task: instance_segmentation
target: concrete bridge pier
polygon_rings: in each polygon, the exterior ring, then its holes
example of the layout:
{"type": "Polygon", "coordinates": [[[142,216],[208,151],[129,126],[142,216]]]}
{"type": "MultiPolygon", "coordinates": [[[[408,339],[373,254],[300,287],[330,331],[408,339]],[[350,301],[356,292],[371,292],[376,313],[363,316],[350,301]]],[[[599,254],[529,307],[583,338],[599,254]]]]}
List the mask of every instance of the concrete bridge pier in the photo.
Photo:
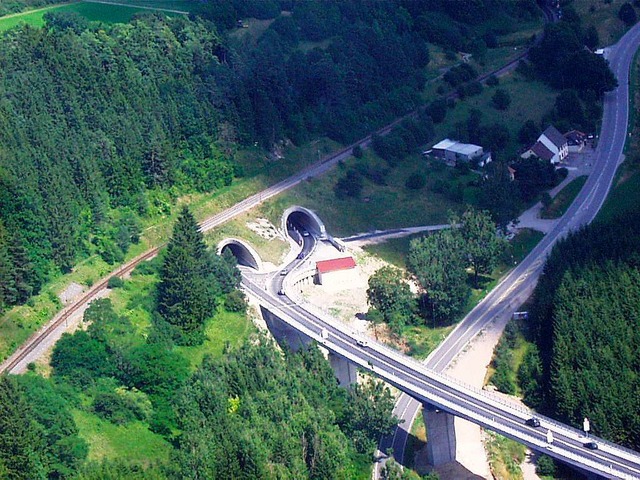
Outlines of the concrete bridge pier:
{"type": "Polygon", "coordinates": [[[336,354],[329,352],[328,359],[340,386],[349,388],[357,382],[357,369],[355,364],[336,354]]]}
{"type": "Polygon", "coordinates": [[[423,414],[425,425],[427,432],[427,457],[428,463],[432,466],[438,466],[455,460],[456,454],[456,440],[454,424],[454,416],[438,409],[431,404],[423,403],[423,414]]]}
{"type": "Polygon", "coordinates": [[[269,330],[278,343],[283,347],[286,347],[294,351],[307,347],[313,340],[292,327],[261,305],[260,308],[262,316],[266,323],[269,330]]]}

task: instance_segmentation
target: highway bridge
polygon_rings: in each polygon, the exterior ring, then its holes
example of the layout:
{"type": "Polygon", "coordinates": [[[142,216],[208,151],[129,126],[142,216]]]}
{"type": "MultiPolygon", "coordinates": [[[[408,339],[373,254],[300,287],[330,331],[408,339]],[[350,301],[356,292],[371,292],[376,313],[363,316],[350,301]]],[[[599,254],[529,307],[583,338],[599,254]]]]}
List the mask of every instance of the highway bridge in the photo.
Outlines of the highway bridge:
{"type": "MultiPolygon", "coordinates": [[[[489,392],[468,386],[398,352],[351,331],[341,322],[317,311],[300,298],[295,282],[311,270],[309,259],[318,241],[313,233],[304,237],[296,235],[301,225],[297,225],[288,232],[297,241],[302,241],[299,254],[279,271],[265,274],[248,267],[241,267],[243,290],[259,302],[264,315],[276,318],[296,333],[294,342],[301,344],[317,342],[334,355],[354,366],[373,373],[419,402],[431,412],[430,419],[451,415],[462,418],[517,441],[584,471],[606,478],[640,479],[640,454],[595,437],[586,438],[584,432],[560,423],[489,392]],[[535,416],[541,423],[536,427],[527,425],[526,421],[535,416]],[[591,451],[585,445],[589,441],[595,441],[599,448],[591,451]],[[549,430],[553,437],[553,443],[548,442],[549,430]]],[[[536,271],[541,265],[537,263],[528,267],[536,271]]],[[[317,226],[312,222],[307,222],[305,226],[317,226]]],[[[440,437],[432,441],[444,441],[440,437]]]]}

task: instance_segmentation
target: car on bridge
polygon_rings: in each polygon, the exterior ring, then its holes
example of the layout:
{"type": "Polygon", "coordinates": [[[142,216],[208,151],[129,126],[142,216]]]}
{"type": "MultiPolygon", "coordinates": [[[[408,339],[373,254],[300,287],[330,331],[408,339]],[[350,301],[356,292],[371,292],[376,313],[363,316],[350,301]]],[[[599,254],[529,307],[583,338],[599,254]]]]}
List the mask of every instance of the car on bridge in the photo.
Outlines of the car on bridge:
{"type": "Polygon", "coordinates": [[[525,421],[525,424],[528,426],[533,427],[535,428],[540,426],[540,422],[538,418],[536,417],[531,417],[525,421]]]}
{"type": "Polygon", "coordinates": [[[583,444],[584,447],[591,450],[597,450],[598,448],[598,444],[594,441],[590,441],[583,444]]]}
{"type": "Polygon", "coordinates": [[[358,338],[356,341],[356,344],[361,347],[367,347],[368,345],[368,341],[363,339],[358,338]]]}

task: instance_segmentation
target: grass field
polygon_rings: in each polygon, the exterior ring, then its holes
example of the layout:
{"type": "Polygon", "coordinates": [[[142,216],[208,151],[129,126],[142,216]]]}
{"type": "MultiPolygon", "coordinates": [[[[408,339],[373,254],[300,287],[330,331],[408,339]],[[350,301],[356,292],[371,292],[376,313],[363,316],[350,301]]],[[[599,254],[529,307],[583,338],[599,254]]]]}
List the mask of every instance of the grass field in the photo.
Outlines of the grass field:
{"type": "MultiPolygon", "coordinates": [[[[427,162],[424,158],[417,154],[408,157],[394,168],[389,170],[385,177],[386,185],[376,185],[366,180],[360,198],[338,199],[333,190],[338,179],[345,175],[345,172],[356,164],[353,158],[321,177],[304,182],[292,189],[265,203],[260,209],[261,214],[273,222],[278,222],[283,211],[291,205],[301,205],[316,211],[325,222],[329,233],[336,236],[342,236],[382,229],[446,223],[450,211],[459,211],[464,206],[458,201],[454,201],[443,194],[435,193],[431,187],[438,182],[449,183],[465,192],[469,183],[477,179],[477,175],[472,173],[462,174],[458,170],[446,168],[440,164],[427,162]],[[415,172],[421,172],[427,177],[427,186],[420,190],[411,190],[405,187],[405,180],[415,172]]],[[[384,167],[385,163],[368,150],[363,160],[384,167]]]]}
{"type": "Polygon", "coordinates": [[[467,98],[463,101],[458,101],[453,109],[449,110],[443,123],[436,125],[436,135],[433,141],[433,145],[445,137],[455,137],[455,123],[465,123],[469,115],[469,111],[473,109],[479,110],[482,114],[482,125],[490,125],[497,123],[506,126],[510,134],[510,141],[501,158],[515,158],[520,146],[517,141],[517,134],[522,125],[529,119],[539,124],[545,115],[553,108],[557,94],[550,87],[539,81],[526,81],[517,73],[512,73],[501,78],[498,87],[485,87],[480,95],[467,98]],[[511,103],[508,109],[504,111],[498,110],[493,106],[492,98],[497,88],[505,89],[510,95],[511,103]]]}
{"type": "Polygon", "coordinates": [[[171,446],[162,436],[152,433],[144,423],[138,421],[129,423],[125,425],[117,425],[80,410],[73,411],[74,419],[78,428],[80,437],[87,441],[89,448],[88,461],[99,461],[103,459],[117,459],[124,462],[134,462],[146,465],[159,461],[163,462],[168,461],[171,450],[171,446]]]}
{"type": "Polygon", "coordinates": [[[250,334],[256,331],[251,321],[243,314],[232,313],[220,310],[211,321],[210,319],[205,330],[206,340],[202,345],[191,347],[176,347],[176,351],[189,360],[193,371],[201,364],[204,357],[209,356],[216,358],[221,357],[226,346],[233,348],[242,345],[248,338],[250,334]]]}
{"type": "Polygon", "coordinates": [[[600,40],[600,48],[614,43],[623,35],[627,28],[624,24],[618,17],[618,12],[622,4],[626,3],[629,0],[573,0],[570,7],[573,7],[583,20],[583,28],[593,24],[598,32],[600,40]]]}
{"type": "MultiPolygon", "coordinates": [[[[130,336],[131,342],[144,342],[150,329],[152,320],[151,315],[154,305],[153,297],[157,280],[156,275],[145,275],[135,274],[126,280],[123,287],[112,290],[110,297],[116,312],[120,315],[124,315],[131,321],[133,328],[130,336]]],[[[193,369],[198,367],[206,354],[217,358],[221,356],[225,346],[236,347],[241,345],[255,329],[246,315],[227,312],[221,308],[207,324],[205,332],[206,340],[202,345],[193,347],[176,347],[176,351],[189,360],[193,369]]]]}
{"type": "Polygon", "coordinates": [[[367,245],[363,247],[363,250],[378,257],[387,262],[400,268],[406,268],[406,258],[409,248],[411,240],[416,238],[420,238],[423,234],[417,234],[399,238],[392,238],[380,243],[367,245]]]}
{"type": "Polygon", "coordinates": [[[543,208],[540,213],[540,217],[546,219],[553,219],[562,217],[581,190],[587,180],[587,176],[581,176],[574,179],[561,190],[553,199],[551,204],[547,207],[543,208]]]}
{"type": "MultiPolygon", "coordinates": [[[[129,2],[132,6],[84,2],[56,5],[0,18],[0,31],[5,31],[21,24],[26,24],[38,27],[44,25],[44,15],[48,12],[55,11],[60,12],[65,11],[78,13],[90,21],[102,22],[108,24],[129,22],[136,14],[151,11],[147,8],[138,8],[133,5],[146,3],[149,4],[181,4],[184,2],[153,2],[129,2]]],[[[169,12],[165,12],[166,15],[173,16],[181,14],[169,12]]]]}

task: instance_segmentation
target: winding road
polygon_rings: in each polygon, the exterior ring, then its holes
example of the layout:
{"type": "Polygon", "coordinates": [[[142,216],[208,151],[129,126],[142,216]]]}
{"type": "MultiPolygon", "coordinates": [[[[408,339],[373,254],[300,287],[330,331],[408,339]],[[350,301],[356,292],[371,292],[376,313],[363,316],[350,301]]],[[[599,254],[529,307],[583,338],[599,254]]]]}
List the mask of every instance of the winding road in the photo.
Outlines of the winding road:
{"type": "MultiPolygon", "coordinates": [[[[556,242],[570,232],[592,221],[604,202],[612,184],[618,166],[621,161],[626,138],[629,113],[629,72],[635,53],[640,45],[640,24],[637,24],[624,35],[616,45],[610,47],[608,58],[611,68],[619,82],[618,88],[605,94],[603,117],[599,141],[594,157],[592,173],[569,209],[556,225],[521,263],[504,278],[458,325],[437,349],[432,352],[425,362],[426,366],[436,371],[443,372],[470,341],[484,329],[490,322],[509,315],[530,296],[542,271],[546,257],[556,242]]],[[[397,403],[394,413],[405,422],[400,424],[393,435],[381,442],[380,451],[385,452],[392,447],[395,456],[402,462],[410,429],[421,405],[416,401],[403,394],[397,403]]]]}

